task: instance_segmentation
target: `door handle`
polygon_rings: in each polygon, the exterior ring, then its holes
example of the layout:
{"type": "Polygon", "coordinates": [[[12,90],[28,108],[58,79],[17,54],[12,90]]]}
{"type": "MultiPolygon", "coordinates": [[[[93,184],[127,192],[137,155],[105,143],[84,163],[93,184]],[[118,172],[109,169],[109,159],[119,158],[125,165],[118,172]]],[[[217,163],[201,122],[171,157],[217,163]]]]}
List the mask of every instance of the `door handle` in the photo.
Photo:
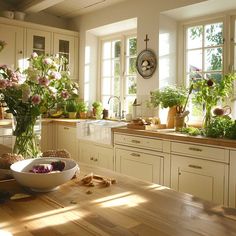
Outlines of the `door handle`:
{"type": "Polygon", "coordinates": [[[202,152],[202,149],[193,147],[189,147],[189,150],[193,151],[202,152]]]}
{"type": "Polygon", "coordinates": [[[132,153],[129,155],[136,157],[140,157],[141,155],[137,153],[132,153]]]}
{"type": "Polygon", "coordinates": [[[133,143],[137,143],[136,144],[141,142],[137,140],[132,140],[131,142],[133,143]]]}
{"type": "Polygon", "coordinates": [[[202,167],[201,166],[189,164],[188,167],[196,169],[202,169],[202,167]]]}

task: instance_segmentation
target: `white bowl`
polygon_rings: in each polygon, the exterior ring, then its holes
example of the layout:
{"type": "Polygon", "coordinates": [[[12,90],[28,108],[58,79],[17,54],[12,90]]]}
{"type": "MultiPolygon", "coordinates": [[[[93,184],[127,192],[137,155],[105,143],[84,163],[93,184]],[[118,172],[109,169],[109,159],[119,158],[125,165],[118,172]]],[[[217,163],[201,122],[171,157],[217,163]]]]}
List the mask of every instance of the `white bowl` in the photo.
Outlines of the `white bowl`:
{"type": "Polygon", "coordinates": [[[75,175],[76,171],[79,171],[79,167],[75,161],[71,159],[60,158],[54,157],[48,157],[44,158],[40,158],[28,159],[16,162],[17,163],[12,164],[10,168],[12,171],[13,176],[18,183],[22,185],[30,188],[34,191],[41,192],[46,192],[55,190],[58,186],[68,181],[75,175]],[[41,164],[49,164],[54,161],[58,161],[60,160],[65,162],[65,166],[64,170],[60,172],[38,173],[33,173],[29,171],[33,169],[33,166],[41,164]]]}
{"type": "Polygon", "coordinates": [[[14,17],[17,21],[18,20],[24,21],[26,14],[26,13],[18,11],[15,11],[14,13],[14,17]]]}
{"type": "Polygon", "coordinates": [[[12,19],[14,18],[14,12],[12,11],[3,11],[2,13],[2,17],[3,16],[7,18],[12,19]]]}

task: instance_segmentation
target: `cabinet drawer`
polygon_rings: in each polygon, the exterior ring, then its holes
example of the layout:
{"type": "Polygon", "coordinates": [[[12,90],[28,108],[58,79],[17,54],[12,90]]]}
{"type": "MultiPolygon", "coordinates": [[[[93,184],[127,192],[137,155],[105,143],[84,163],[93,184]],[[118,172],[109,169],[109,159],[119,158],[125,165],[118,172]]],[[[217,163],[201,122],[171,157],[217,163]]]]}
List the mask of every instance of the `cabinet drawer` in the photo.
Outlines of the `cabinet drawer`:
{"type": "Polygon", "coordinates": [[[229,155],[228,151],[222,148],[218,148],[205,146],[192,144],[187,144],[175,142],[172,142],[171,145],[171,152],[187,155],[195,157],[217,161],[228,163],[229,163],[229,155]]]}
{"type": "Polygon", "coordinates": [[[136,147],[143,148],[152,149],[160,151],[164,150],[163,149],[163,141],[161,140],[153,139],[145,137],[146,138],[142,137],[127,135],[119,134],[115,134],[114,137],[114,142],[115,144],[119,144],[136,147]]]}

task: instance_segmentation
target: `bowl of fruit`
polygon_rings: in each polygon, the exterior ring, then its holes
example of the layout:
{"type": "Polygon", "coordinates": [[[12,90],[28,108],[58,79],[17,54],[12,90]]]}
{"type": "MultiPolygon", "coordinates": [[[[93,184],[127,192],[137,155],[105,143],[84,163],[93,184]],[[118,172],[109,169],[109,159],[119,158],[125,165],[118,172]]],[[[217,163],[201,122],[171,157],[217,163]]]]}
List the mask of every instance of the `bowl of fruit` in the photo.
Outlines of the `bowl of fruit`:
{"type": "Polygon", "coordinates": [[[28,187],[32,190],[38,192],[46,192],[56,190],[60,185],[65,183],[73,178],[73,177],[79,169],[78,164],[74,160],[70,159],[61,158],[55,157],[46,157],[48,158],[42,157],[44,158],[35,158],[22,160],[15,163],[10,166],[11,171],[13,176],[18,183],[23,186],[28,187]]]}

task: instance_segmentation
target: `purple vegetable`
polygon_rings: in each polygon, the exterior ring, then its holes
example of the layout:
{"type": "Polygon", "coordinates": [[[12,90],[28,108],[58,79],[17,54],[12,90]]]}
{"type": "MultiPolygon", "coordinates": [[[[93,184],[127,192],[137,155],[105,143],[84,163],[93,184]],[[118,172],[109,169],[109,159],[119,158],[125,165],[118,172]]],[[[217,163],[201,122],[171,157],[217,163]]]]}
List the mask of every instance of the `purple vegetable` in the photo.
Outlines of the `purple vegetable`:
{"type": "Polygon", "coordinates": [[[30,172],[37,173],[48,173],[52,171],[53,170],[53,166],[50,164],[40,164],[33,166],[33,167],[32,171],[31,169],[30,172]]]}
{"type": "Polygon", "coordinates": [[[65,167],[65,162],[61,161],[53,161],[55,162],[51,162],[52,168],[53,166],[53,171],[62,171],[65,167]]]}

